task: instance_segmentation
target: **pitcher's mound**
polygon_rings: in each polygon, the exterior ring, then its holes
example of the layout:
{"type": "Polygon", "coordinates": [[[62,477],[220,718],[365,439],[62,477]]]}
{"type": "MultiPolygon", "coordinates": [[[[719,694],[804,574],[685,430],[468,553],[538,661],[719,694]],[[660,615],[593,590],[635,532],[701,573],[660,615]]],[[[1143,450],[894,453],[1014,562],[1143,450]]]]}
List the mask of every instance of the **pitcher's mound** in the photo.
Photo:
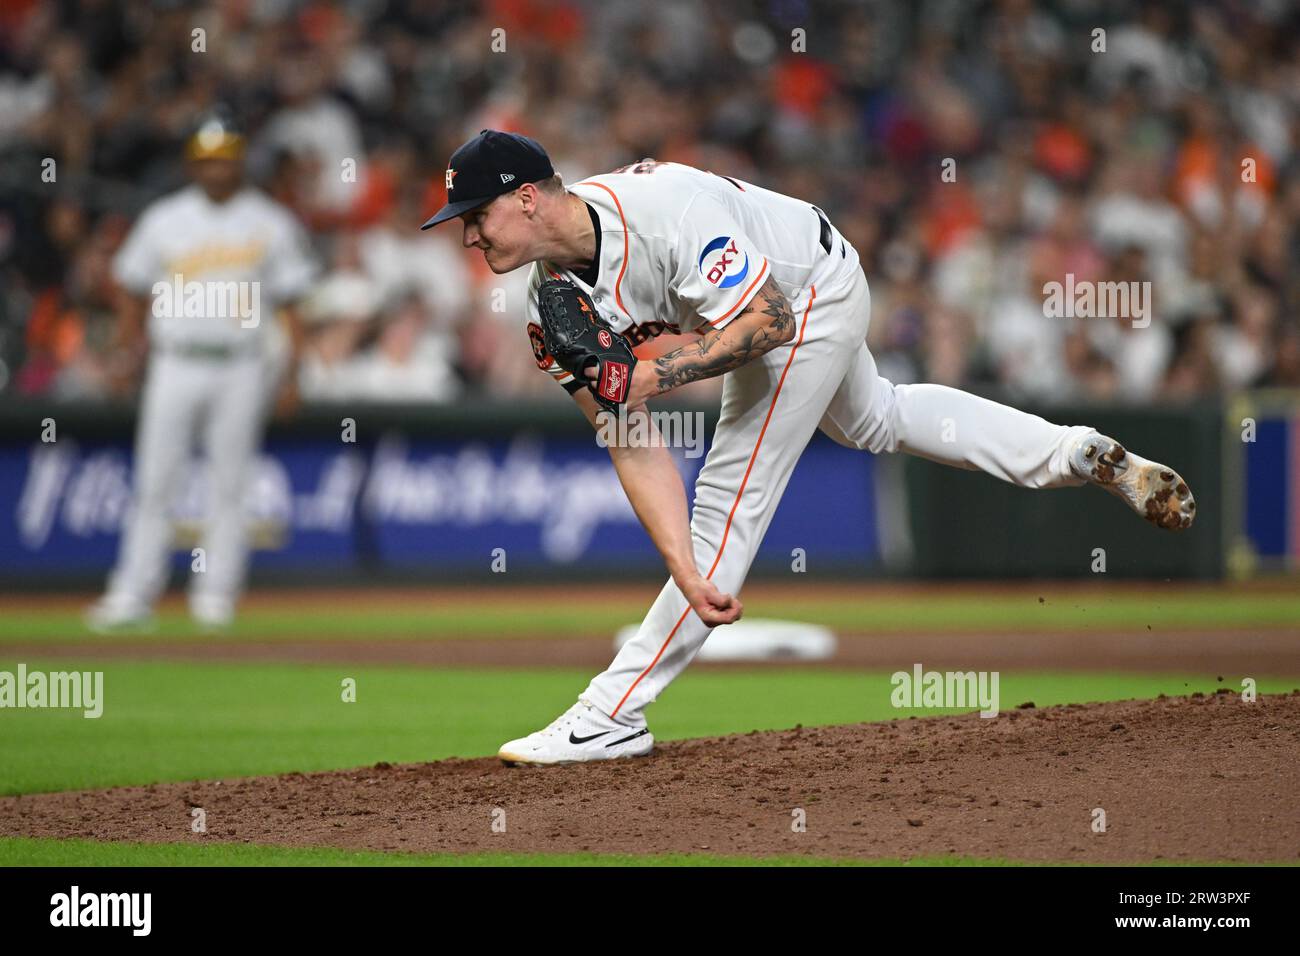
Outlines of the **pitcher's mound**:
{"type": "Polygon", "coordinates": [[[1159,860],[1297,861],[1300,856],[1300,695],[1299,691],[1246,703],[1236,694],[1013,710],[990,720],[968,715],[768,732],[664,743],[650,757],[629,761],[536,769],[504,767],[493,758],[350,770],[0,799],[0,834],[142,841],[216,841],[432,852],[454,851],[793,854],[829,857],[905,858],[953,854],[1039,861],[1144,862],[1159,860]],[[206,810],[207,834],[191,833],[192,807],[206,810]]]}

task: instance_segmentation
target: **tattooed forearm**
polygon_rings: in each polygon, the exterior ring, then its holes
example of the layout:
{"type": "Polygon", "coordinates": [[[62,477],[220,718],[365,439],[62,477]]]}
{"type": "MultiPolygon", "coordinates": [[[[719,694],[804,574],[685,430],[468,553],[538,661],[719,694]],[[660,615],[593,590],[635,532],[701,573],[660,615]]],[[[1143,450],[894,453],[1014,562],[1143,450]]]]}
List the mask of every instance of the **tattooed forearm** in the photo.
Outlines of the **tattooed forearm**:
{"type": "MultiPolygon", "coordinates": [[[[780,339],[779,345],[789,341],[794,337],[795,320],[789,302],[774,281],[770,277],[759,291],[758,298],[762,298],[764,305],[762,313],[770,317],[769,328],[775,332],[780,339]]],[[[751,302],[750,309],[754,307],[755,302],[751,302]]]]}
{"type": "Polygon", "coordinates": [[[770,277],[744,311],[723,329],[709,332],[697,341],[668,353],[655,361],[659,393],[687,383],[720,375],[739,367],[792,339],[795,331],[795,319],[788,300],[770,277]]]}

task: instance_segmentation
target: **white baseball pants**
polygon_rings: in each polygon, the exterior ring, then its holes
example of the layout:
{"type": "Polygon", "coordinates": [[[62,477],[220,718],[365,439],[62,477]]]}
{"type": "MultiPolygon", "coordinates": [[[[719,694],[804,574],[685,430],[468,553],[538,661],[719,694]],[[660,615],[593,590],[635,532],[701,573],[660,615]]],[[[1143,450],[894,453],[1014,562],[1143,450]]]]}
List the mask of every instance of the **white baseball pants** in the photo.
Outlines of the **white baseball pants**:
{"type": "MultiPolygon", "coordinates": [[[[720,418],[708,456],[696,482],[691,528],[698,568],[725,593],[738,594],[800,454],[819,427],[840,445],[875,453],[903,451],[956,467],[980,470],[1022,487],[1041,488],[1083,484],[1069,469],[1069,450],[1091,428],[1059,426],[1033,415],[949,387],[927,384],[896,386],[880,376],[865,341],[870,319],[870,293],[860,267],[807,290],[794,305],[798,328],[794,341],[725,376],[720,418]]],[[[636,636],[621,649],[608,669],[593,679],[581,696],[615,719],[637,727],[644,722],[643,710],[689,664],[710,633],[670,578],[643,621],[636,636]]]]}
{"type": "Polygon", "coordinates": [[[151,358],[140,406],[135,445],[133,502],[108,588],[108,600],[154,605],[166,585],[173,538],[171,514],[196,438],[200,439],[208,462],[207,512],[201,546],[204,550],[204,572],[191,575],[190,600],[236,601],[243,586],[248,556],[248,527],[244,506],[266,417],[266,361],[258,353],[232,358],[196,358],[156,351],[151,358]]]}

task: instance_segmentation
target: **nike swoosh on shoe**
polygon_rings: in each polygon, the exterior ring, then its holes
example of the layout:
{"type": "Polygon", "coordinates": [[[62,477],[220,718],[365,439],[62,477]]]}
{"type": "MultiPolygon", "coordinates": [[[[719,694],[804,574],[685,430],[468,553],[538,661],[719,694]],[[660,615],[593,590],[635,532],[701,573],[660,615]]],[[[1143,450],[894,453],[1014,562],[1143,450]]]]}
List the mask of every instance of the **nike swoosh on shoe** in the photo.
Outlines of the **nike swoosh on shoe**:
{"type": "Polygon", "coordinates": [[[596,734],[584,737],[578,737],[571,731],[569,738],[570,744],[582,744],[606,735],[613,731],[600,732],[596,734]]]}

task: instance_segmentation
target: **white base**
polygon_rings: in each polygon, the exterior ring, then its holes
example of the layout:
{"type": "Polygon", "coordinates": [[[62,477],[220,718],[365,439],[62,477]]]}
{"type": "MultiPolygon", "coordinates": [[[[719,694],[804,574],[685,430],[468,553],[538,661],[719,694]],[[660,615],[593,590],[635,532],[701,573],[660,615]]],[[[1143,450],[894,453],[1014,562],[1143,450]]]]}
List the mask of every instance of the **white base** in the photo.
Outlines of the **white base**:
{"type": "MultiPolygon", "coordinates": [[[[705,661],[827,660],[833,657],[837,644],[834,634],[824,627],[798,622],[763,619],[746,619],[736,623],[715,628],[695,658],[705,661]]],[[[640,625],[633,624],[621,628],[614,639],[616,651],[635,637],[640,625]]]]}

